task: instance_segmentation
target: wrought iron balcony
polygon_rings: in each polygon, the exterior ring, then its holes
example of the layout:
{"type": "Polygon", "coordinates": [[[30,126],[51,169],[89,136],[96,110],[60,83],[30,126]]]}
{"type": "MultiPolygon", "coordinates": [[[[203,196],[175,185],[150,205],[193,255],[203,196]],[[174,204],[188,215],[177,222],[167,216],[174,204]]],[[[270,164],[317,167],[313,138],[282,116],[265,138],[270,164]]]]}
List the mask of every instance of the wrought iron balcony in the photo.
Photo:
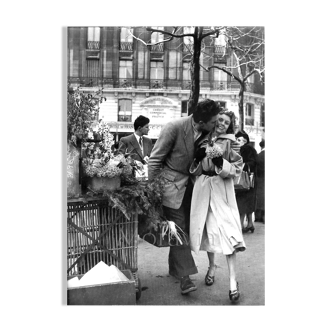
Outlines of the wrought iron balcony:
{"type": "Polygon", "coordinates": [[[131,42],[125,42],[121,41],[120,44],[120,51],[133,51],[133,43],[131,42]]]}
{"type": "Polygon", "coordinates": [[[214,53],[220,54],[224,54],[226,51],[226,47],[221,45],[215,45],[214,48],[214,53]]]}
{"type": "Polygon", "coordinates": [[[118,115],[118,121],[125,122],[131,122],[132,120],[132,116],[130,115],[118,115]]]}
{"type": "Polygon", "coordinates": [[[87,41],[87,49],[92,50],[99,50],[100,48],[100,41],[87,41]]]}
{"type": "Polygon", "coordinates": [[[151,47],[151,51],[154,52],[163,52],[164,50],[164,44],[159,44],[155,45],[152,45],[151,47]]]}
{"type": "MultiPolygon", "coordinates": [[[[117,88],[119,89],[124,88],[133,89],[131,88],[140,89],[182,90],[191,90],[191,80],[175,80],[167,79],[169,80],[155,79],[135,79],[121,78],[117,80],[114,80],[110,78],[88,77],[68,77],[68,82],[71,84],[76,84],[85,87],[96,87],[117,88]]],[[[223,91],[233,91],[238,92],[240,88],[238,81],[218,81],[200,80],[200,88],[205,90],[214,91],[218,90],[223,91]]],[[[264,95],[264,86],[259,84],[247,83],[246,86],[246,92],[250,92],[264,95]]]]}

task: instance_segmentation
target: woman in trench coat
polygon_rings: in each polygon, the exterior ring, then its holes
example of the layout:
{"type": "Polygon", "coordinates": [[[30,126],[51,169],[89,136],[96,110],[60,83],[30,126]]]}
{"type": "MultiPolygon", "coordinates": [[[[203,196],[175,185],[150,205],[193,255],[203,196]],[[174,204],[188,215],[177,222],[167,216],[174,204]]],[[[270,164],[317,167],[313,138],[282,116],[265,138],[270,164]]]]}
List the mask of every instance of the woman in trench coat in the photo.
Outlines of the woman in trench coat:
{"type": "Polygon", "coordinates": [[[195,154],[195,158],[190,168],[190,173],[196,176],[192,199],[190,221],[190,242],[191,248],[197,255],[200,250],[207,251],[210,266],[206,275],[205,280],[206,285],[211,286],[214,282],[214,276],[216,268],[215,261],[215,253],[221,253],[226,255],[229,271],[229,278],[230,286],[229,297],[232,302],[238,301],[240,296],[235,268],[237,251],[244,251],[246,247],[244,241],[241,229],[240,217],[237,206],[234,188],[233,178],[240,174],[243,163],[242,157],[230,148],[231,141],[235,141],[234,130],[234,113],[222,110],[219,114],[215,130],[200,141],[199,146],[195,154]]]}

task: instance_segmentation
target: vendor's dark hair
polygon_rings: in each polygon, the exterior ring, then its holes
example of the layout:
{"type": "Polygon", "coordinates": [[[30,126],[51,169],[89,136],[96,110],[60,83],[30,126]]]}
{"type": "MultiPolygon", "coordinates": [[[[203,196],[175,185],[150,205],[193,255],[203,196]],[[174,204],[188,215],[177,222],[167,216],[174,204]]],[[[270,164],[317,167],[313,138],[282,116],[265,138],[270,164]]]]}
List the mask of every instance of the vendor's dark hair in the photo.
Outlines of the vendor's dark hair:
{"type": "Polygon", "coordinates": [[[250,140],[248,135],[244,130],[242,131],[238,131],[235,135],[236,138],[242,137],[246,139],[247,141],[246,145],[247,144],[251,143],[250,142],[250,140]]]}
{"type": "Polygon", "coordinates": [[[219,113],[219,109],[218,105],[212,100],[210,99],[206,99],[198,103],[193,113],[193,118],[196,123],[200,122],[198,121],[204,121],[202,122],[206,123],[211,120],[211,118],[219,113]]]}
{"type": "Polygon", "coordinates": [[[234,112],[228,110],[227,108],[221,107],[220,110],[219,114],[221,115],[224,114],[230,117],[231,122],[226,132],[226,134],[234,134],[235,132],[235,116],[234,112]]]}
{"type": "Polygon", "coordinates": [[[141,116],[138,116],[134,122],[134,130],[136,131],[139,127],[143,127],[144,126],[150,122],[149,118],[148,118],[144,116],[140,115],[141,116]]]}
{"type": "Polygon", "coordinates": [[[259,145],[262,149],[265,148],[265,139],[262,139],[260,143],[259,144],[259,145]]]}

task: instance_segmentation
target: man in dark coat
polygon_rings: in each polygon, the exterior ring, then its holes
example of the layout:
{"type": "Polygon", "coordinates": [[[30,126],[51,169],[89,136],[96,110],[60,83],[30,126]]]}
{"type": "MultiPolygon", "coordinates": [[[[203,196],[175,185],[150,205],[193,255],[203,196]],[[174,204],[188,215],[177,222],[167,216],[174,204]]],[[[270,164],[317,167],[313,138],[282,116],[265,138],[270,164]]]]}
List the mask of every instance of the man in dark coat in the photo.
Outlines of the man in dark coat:
{"type": "Polygon", "coordinates": [[[152,143],[151,139],[143,136],[147,135],[149,131],[149,118],[141,115],[134,120],[134,128],[135,132],[128,136],[121,138],[119,144],[119,152],[123,153],[130,153],[132,159],[139,161],[143,164],[147,164],[146,160],[150,155],[152,148],[152,143]]]}
{"type": "Polygon", "coordinates": [[[261,151],[258,155],[257,158],[257,166],[256,187],[257,188],[256,195],[256,202],[255,221],[257,221],[265,223],[265,140],[263,139],[259,144],[262,150],[261,151]]]}
{"type": "MultiPolygon", "coordinates": [[[[190,178],[189,168],[194,159],[195,153],[194,142],[202,136],[203,130],[208,132],[214,129],[217,119],[217,115],[220,111],[216,103],[212,100],[206,99],[198,104],[193,114],[187,117],[183,117],[167,123],[163,128],[158,139],[153,148],[148,164],[148,174],[149,180],[153,180],[162,170],[164,178],[168,180],[163,193],[163,206],[164,214],[167,219],[176,223],[185,233],[189,234],[189,225],[190,209],[193,184],[190,178]]],[[[193,258],[189,244],[184,243],[183,245],[175,246],[170,246],[169,256],[168,260],[169,266],[169,274],[181,280],[180,283],[181,293],[186,294],[197,289],[188,275],[197,274],[197,268],[193,258]]]]}

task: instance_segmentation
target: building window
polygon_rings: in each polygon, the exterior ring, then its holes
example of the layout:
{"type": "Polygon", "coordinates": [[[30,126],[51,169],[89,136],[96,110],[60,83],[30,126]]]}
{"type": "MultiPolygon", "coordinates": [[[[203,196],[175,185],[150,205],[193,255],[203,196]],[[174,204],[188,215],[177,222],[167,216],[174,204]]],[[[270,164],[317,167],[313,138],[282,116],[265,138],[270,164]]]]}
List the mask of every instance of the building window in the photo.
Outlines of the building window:
{"type": "Polygon", "coordinates": [[[245,116],[245,125],[248,125],[253,126],[254,124],[254,108],[252,104],[246,103],[245,116]]]}
{"type": "Polygon", "coordinates": [[[169,53],[169,64],[168,68],[169,72],[169,79],[180,79],[180,73],[179,66],[181,54],[179,52],[171,50],[169,53]]]}
{"type": "Polygon", "coordinates": [[[183,81],[189,81],[191,80],[190,71],[190,63],[188,62],[183,62],[183,81]]]}
{"type": "MultiPolygon", "coordinates": [[[[221,70],[217,69],[218,68],[213,68],[214,81],[215,89],[222,90],[227,90],[227,74],[221,70]]],[[[223,63],[222,65],[224,65],[223,63]]]]}
{"type": "MultiPolygon", "coordinates": [[[[152,32],[151,35],[151,43],[155,43],[160,42],[164,39],[164,35],[162,33],[158,32],[152,32]]],[[[154,26],[156,27],[150,27],[153,29],[160,30],[164,30],[164,27],[158,27],[154,26]]]]}
{"type": "Polygon", "coordinates": [[[87,48],[93,50],[99,50],[100,48],[100,27],[88,27],[88,33],[87,48]]]}
{"type": "Polygon", "coordinates": [[[181,101],[181,116],[183,117],[188,115],[188,101],[181,101]]]}
{"type": "MultiPolygon", "coordinates": [[[[183,40],[184,44],[189,45],[189,44],[193,44],[193,37],[189,36],[185,36],[184,38],[183,36],[183,40]]],[[[194,27],[183,27],[183,34],[193,34],[194,32],[194,27]]]]}
{"type": "Polygon", "coordinates": [[[121,29],[120,38],[121,42],[127,42],[131,43],[133,42],[133,38],[132,33],[133,33],[133,29],[124,27],[122,28],[121,29]]]}
{"type": "Polygon", "coordinates": [[[120,37],[120,50],[125,51],[132,51],[133,37],[131,33],[133,33],[133,29],[127,28],[123,27],[125,28],[121,28],[120,37]]]}
{"type": "Polygon", "coordinates": [[[131,122],[132,120],[132,100],[130,99],[119,99],[118,102],[118,121],[127,122],[131,122]]]}
{"type": "Polygon", "coordinates": [[[226,42],[225,37],[223,34],[220,34],[217,39],[216,37],[214,40],[214,53],[223,54],[225,53],[226,46],[226,42]]]}
{"type": "Polygon", "coordinates": [[[131,79],[132,77],[132,61],[130,60],[120,60],[119,63],[119,78],[122,79],[131,79]]]}
{"type": "Polygon", "coordinates": [[[153,61],[151,61],[150,64],[150,79],[153,80],[163,80],[164,78],[164,73],[163,62],[153,61]]]}

